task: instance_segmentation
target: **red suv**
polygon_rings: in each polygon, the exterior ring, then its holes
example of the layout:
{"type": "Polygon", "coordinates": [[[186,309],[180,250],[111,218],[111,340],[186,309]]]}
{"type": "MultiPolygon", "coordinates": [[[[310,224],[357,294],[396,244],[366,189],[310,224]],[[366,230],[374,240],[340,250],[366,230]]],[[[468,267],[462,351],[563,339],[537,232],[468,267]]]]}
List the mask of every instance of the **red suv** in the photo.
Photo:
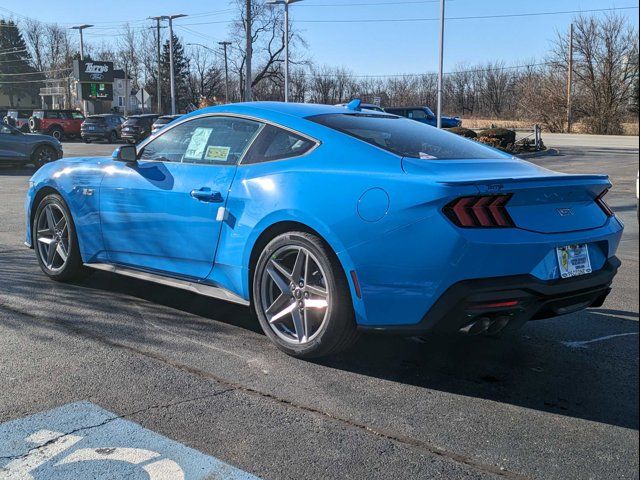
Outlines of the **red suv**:
{"type": "Polygon", "coordinates": [[[80,112],[73,110],[35,110],[29,121],[29,127],[31,132],[48,134],[59,140],[65,137],[79,137],[81,132],[81,125],[85,119],[84,115],[80,112]]]}

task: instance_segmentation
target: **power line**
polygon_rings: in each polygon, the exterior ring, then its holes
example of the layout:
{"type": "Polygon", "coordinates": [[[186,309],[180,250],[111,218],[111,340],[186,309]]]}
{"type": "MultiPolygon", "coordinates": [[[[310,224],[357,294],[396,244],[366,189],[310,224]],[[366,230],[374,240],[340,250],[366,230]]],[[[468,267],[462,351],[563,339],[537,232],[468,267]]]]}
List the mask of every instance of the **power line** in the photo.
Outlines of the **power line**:
{"type": "Polygon", "coordinates": [[[349,7],[372,6],[399,5],[428,4],[439,3],[440,0],[405,0],[401,1],[387,1],[367,3],[334,3],[320,4],[302,3],[296,8],[305,7],[349,7]]]}
{"type": "MultiPolygon", "coordinates": [[[[511,66],[500,66],[485,68],[444,72],[444,75],[452,75],[466,73],[480,73],[492,71],[496,71],[520,69],[531,68],[542,66],[555,65],[557,62],[542,62],[540,63],[536,63],[511,66]]],[[[410,78],[428,76],[434,76],[438,74],[434,72],[426,72],[422,73],[398,74],[382,74],[378,75],[372,74],[365,75],[351,74],[348,73],[345,75],[353,78],[371,78],[375,79],[390,78],[410,78]]],[[[330,78],[334,78],[336,74],[318,74],[310,72],[299,72],[295,74],[309,77],[330,78]]]]}
{"type": "MultiPolygon", "coordinates": [[[[577,14],[603,12],[625,10],[638,9],[638,6],[629,6],[627,7],[615,7],[603,9],[578,10],[564,11],[540,12],[533,12],[514,14],[483,15],[477,16],[446,17],[446,21],[455,20],[471,20],[486,19],[507,18],[544,16],[570,14],[577,14]]],[[[429,18],[413,18],[391,19],[330,19],[308,20],[297,20],[296,23],[376,23],[399,22],[414,22],[439,21],[440,17],[433,17],[429,18]]]]}
{"type": "Polygon", "coordinates": [[[33,75],[40,74],[44,75],[57,72],[73,70],[69,67],[66,68],[46,71],[39,71],[20,73],[0,73],[0,77],[10,76],[14,76],[33,75]]]}
{"type": "Polygon", "coordinates": [[[13,81],[4,82],[6,81],[0,81],[0,85],[8,84],[12,84],[33,83],[44,83],[47,81],[55,80],[59,81],[68,80],[72,80],[72,78],[70,77],[64,77],[62,78],[51,79],[39,80],[35,80],[13,81]]]}

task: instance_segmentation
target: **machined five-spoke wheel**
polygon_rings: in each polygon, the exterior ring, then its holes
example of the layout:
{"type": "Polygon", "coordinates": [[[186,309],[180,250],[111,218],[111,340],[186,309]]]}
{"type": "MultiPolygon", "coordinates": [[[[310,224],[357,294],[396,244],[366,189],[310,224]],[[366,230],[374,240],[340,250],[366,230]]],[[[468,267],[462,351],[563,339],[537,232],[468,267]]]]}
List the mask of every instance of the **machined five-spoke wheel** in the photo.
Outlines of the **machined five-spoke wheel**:
{"type": "Polygon", "coordinates": [[[333,252],[316,236],[303,232],[291,232],[276,237],[265,247],[256,265],[253,286],[253,296],[256,312],[265,333],[284,351],[295,356],[309,358],[335,353],[349,346],[357,337],[349,288],[343,271],[333,252]]]}
{"type": "Polygon", "coordinates": [[[45,266],[52,272],[56,272],[63,268],[68,258],[69,240],[68,220],[64,212],[59,206],[54,203],[49,203],[41,211],[37,222],[36,233],[37,248],[45,266]]]}
{"type": "Polygon", "coordinates": [[[44,273],[55,280],[66,281],[77,277],[84,272],[72,217],[62,197],[56,194],[52,194],[43,198],[39,204],[35,213],[32,229],[33,242],[39,264],[44,273]]]}

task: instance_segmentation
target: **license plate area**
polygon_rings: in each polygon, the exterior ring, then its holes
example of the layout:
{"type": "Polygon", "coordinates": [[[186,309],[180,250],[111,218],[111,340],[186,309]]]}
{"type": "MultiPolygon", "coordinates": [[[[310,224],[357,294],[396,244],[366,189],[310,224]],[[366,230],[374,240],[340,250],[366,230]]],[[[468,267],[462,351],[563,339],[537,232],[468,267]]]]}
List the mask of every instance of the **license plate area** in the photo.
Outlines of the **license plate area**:
{"type": "Polygon", "coordinates": [[[592,269],[590,259],[589,252],[587,244],[575,244],[577,245],[572,245],[556,248],[556,252],[559,266],[559,270],[561,278],[569,278],[588,274],[592,273],[592,269]]]}

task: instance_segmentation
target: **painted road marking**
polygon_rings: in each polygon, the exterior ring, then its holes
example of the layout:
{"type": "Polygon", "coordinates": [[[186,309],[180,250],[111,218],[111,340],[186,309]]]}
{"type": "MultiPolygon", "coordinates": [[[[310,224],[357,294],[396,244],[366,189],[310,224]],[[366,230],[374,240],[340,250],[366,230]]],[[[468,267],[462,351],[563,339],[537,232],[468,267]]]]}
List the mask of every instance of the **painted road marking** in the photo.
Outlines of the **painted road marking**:
{"type": "Polygon", "coordinates": [[[608,340],[616,338],[634,335],[638,335],[638,332],[630,332],[632,333],[627,333],[610,335],[584,341],[562,341],[561,343],[566,346],[570,348],[579,348],[584,349],[588,348],[589,344],[608,340]]]}
{"type": "Polygon", "coordinates": [[[255,477],[215,458],[204,454],[146,429],[139,425],[124,419],[89,402],[79,402],[20,419],[0,424],[0,480],[82,479],[87,478],[170,480],[197,480],[207,478],[238,480],[259,480],[255,477]]]}

